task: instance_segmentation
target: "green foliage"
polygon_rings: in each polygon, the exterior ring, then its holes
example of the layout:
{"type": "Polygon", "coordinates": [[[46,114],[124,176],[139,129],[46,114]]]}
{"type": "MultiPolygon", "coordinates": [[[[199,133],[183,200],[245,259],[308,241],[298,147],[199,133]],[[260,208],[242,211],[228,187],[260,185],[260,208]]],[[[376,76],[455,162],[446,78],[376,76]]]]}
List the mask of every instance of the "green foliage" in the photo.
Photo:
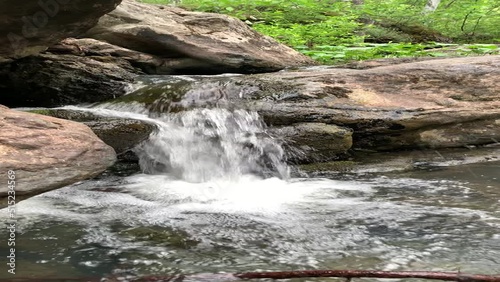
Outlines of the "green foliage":
{"type": "Polygon", "coordinates": [[[316,23],[306,24],[290,23],[292,24],[278,24],[274,25],[262,24],[257,24],[253,26],[257,31],[270,36],[285,44],[294,47],[304,45],[311,47],[318,45],[331,45],[359,43],[363,41],[363,37],[358,35],[354,32],[358,25],[358,23],[344,19],[344,17],[337,18],[333,18],[316,23]]]}
{"type": "Polygon", "coordinates": [[[374,20],[383,22],[389,20],[395,22],[401,25],[414,24],[420,24],[428,28],[435,30],[440,33],[457,41],[474,42],[479,41],[500,42],[500,31],[497,26],[500,26],[500,1],[496,0],[442,0],[436,11],[432,12],[424,13],[423,8],[427,0],[385,0],[381,1],[369,0],[363,6],[361,13],[364,17],[368,17],[374,20]]]}
{"type": "Polygon", "coordinates": [[[499,31],[500,21],[500,2],[496,0],[482,0],[454,1],[448,0],[443,2],[437,11],[428,15],[423,21],[426,25],[431,26],[437,30],[447,34],[452,37],[462,41],[472,42],[478,40],[487,40],[496,39],[497,42],[500,42],[500,35],[499,31]]]}
{"type": "MultiPolygon", "coordinates": [[[[472,42],[489,43],[500,43],[500,0],[442,0],[436,11],[426,13],[423,8],[428,0],[365,0],[363,5],[354,5],[351,1],[331,0],[183,0],[178,5],[191,10],[228,14],[237,17],[259,31],[323,63],[341,63],[346,61],[379,58],[417,56],[460,56],[478,54],[498,54],[500,51],[497,45],[451,45],[428,42],[433,41],[468,43],[472,42]],[[366,42],[382,42],[385,44],[374,44],[366,42]]],[[[170,0],[142,0],[149,3],[168,4],[170,0]]]]}
{"type": "Polygon", "coordinates": [[[339,44],[361,42],[363,38],[355,33],[361,23],[355,22],[357,18],[351,11],[349,2],[339,1],[293,0],[289,1],[281,0],[258,0],[254,1],[232,0],[223,0],[219,1],[209,0],[196,1],[190,0],[183,0],[182,5],[187,8],[201,11],[230,14],[250,23],[258,31],[275,38],[281,42],[290,46],[309,45],[339,44]]]}
{"type": "Polygon", "coordinates": [[[375,44],[369,44],[365,43],[351,46],[344,45],[340,46],[317,46],[313,49],[310,49],[305,46],[297,46],[298,51],[309,56],[318,61],[326,64],[337,63],[342,63],[350,61],[383,58],[410,57],[423,57],[425,56],[432,57],[465,56],[474,55],[500,54],[500,47],[494,44],[476,44],[468,45],[432,43],[426,44],[397,43],[375,44]]]}

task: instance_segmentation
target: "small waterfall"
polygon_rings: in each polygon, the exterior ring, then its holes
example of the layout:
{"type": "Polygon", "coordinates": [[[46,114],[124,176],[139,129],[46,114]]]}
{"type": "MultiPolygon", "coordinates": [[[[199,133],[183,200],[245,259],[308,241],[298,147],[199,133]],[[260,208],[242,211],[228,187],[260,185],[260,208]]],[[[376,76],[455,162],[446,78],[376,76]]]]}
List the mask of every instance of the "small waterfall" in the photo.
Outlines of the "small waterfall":
{"type": "Polygon", "coordinates": [[[168,174],[174,177],[190,182],[203,182],[219,178],[226,178],[235,179],[247,174],[257,175],[263,177],[277,177],[285,179],[289,177],[289,169],[284,160],[284,152],[280,144],[273,138],[267,135],[265,131],[265,125],[257,113],[240,110],[229,111],[225,109],[214,108],[210,109],[198,109],[165,115],[155,118],[159,130],[151,136],[149,140],[144,143],[135,150],[140,160],[141,167],[146,173],[157,174],[168,174]]]}
{"type": "Polygon", "coordinates": [[[290,169],[285,162],[285,153],[279,141],[266,133],[266,126],[257,112],[252,112],[244,110],[232,110],[221,108],[196,108],[173,113],[155,113],[142,103],[129,101],[125,102],[114,102],[95,105],[90,108],[71,106],[62,107],[70,110],[87,111],[103,116],[138,119],[155,124],[158,130],[151,135],[149,139],[133,149],[139,158],[139,163],[143,171],[148,174],[164,174],[180,180],[184,180],[188,182],[206,182],[217,179],[236,180],[245,175],[259,176],[263,178],[276,177],[287,180],[290,176],[290,169]]]}

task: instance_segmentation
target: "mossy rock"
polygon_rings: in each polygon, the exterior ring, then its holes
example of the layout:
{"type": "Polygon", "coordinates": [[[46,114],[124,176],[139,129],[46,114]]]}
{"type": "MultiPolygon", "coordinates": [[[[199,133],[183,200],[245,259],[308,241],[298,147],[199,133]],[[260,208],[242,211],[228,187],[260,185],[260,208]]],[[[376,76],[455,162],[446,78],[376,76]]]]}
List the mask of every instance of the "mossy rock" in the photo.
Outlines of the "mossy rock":
{"type": "Polygon", "coordinates": [[[261,79],[251,75],[245,76],[236,76],[208,77],[202,77],[192,76],[181,79],[174,77],[162,77],[154,79],[144,79],[140,80],[145,86],[131,93],[109,101],[104,104],[131,104],[136,103],[142,105],[151,112],[156,113],[175,113],[195,108],[205,108],[216,107],[222,104],[228,106],[227,104],[244,107],[244,102],[259,101],[274,101],[281,102],[313,99],[313,97],[301,94],[300,90],[304,83],[296,83],[293,81],[278,79],[269,81],[261,79]]]}
{"type": "Polygon", "coordinates": [[[161,83],[148,85],[131,93],[109,101],[105,102],[105,104],[126,104],[137,103],[142,104],[149,110],[155,112],[178,112],[183,110],[182,104],[180,103],[185,95],[192,87],[193,81],[181,79],[179,80],[170,80],[161,83]]]}

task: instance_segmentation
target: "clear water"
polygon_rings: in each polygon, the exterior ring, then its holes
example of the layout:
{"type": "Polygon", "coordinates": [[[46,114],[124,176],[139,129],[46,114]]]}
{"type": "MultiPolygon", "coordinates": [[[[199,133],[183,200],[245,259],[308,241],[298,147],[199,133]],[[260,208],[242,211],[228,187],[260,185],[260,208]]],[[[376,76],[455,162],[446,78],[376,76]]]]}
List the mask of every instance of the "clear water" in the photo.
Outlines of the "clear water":
{"type": "MultiPolygon", "coordinates": [[[[320,269],[436,270],[496,274],[500,273],[500,163],[489,163],[408,173],[343,176],[339,179],[315,178],[298,178],[290,175],[290,170],[283,161],[283,152],[278,141],[266,135],[264,127],[257,114],[241,111],[213,110],[196,110],[171,116],[147,117],[142,109],[127,108],[127,112],[120,111],[118,115],[144,119],[158,124],[159,132],[138,149],[144,172],[126,177],[105,176],[31,198],[18,204],[17,277],[35,277],[48,282],[51,277],[135,277],[143,275],[160,275],[281,270],[320,269]]],[[[91,110],[115,116],[121,108],[91,110]]],[[[0,244],[0,253],[7,254],[7,244],[0,244]]],[[[0,273],[0,278],[9,278],[6,269],[0,273]]],[[[3,221],[7,210],[1,210],[3,221]]],[[[6,239],[6,229],[0,235],[6,239]]]]}

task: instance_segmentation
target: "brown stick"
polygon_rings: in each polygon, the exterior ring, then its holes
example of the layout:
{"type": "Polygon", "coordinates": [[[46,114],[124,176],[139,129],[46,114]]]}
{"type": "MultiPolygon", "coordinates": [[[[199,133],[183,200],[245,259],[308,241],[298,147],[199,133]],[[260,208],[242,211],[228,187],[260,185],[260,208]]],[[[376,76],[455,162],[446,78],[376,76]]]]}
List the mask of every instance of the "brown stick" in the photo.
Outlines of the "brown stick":
{"type": "MultiPolygon", "coordinates": [[[[302,271],[266,272],[251,272],[231,274],[201,274],[189,275],[167,276],[149,276],[126,280],[135,282],[158,281],[164,281],[179,282],[187,279],[190,281],[231,281],[243,279],[260,279],[265,278],[278,280],[282,279],[299,278],[331,277],[350,278],[413,278],[465,282],[500,282],[500,276],[485,275],[477,274],[466,274],[458,272],[440,272],[418,271],[384,271],[362,270],[306,270],[302,271]]],[[[17,282],[32,281],[92,281],[101,281],[101,278],[58,278],[52,279],[17,278],[8,280],[17,282]]],[[[108,281],[123,281],[116,277],[108,277],[108,281]]]]}
{"type": "Polygon", "coordinates": [[[192,276],[162,277],[152,276],[139,278],[131,281],[137,282],[156,281],[183,281],[184,278],[192,279],[199,278],[199,281],[234,281],[234,279],[260,279],[265,278],[278,280],[282,279],[301,278],[328,277],[355,278],[414,278],[464,282],[500,282],[500,276],[495,276],[475,274],[467,274],[456,272],[440,272],[418,271],[383,271],[361,270],[307,270],[303,271],[267,272],[251,272],[231,274],[201,274],[192,276]]]}
{"type": "Polygon", "coordinates": [[[284,279],[304,277],[331,277],[354,278],[412,278],[429,279],[449,281],[474,282],[500,282],[500,276],[479,275],[473,274],[466,274],[454,272],[439,272],[417,271],[383,271],[361,270],[308,270],[304,271],[276,272],[252,272],[235,274],[234,276],[245,279],[267,278],[276,279],[284,279]]]}

